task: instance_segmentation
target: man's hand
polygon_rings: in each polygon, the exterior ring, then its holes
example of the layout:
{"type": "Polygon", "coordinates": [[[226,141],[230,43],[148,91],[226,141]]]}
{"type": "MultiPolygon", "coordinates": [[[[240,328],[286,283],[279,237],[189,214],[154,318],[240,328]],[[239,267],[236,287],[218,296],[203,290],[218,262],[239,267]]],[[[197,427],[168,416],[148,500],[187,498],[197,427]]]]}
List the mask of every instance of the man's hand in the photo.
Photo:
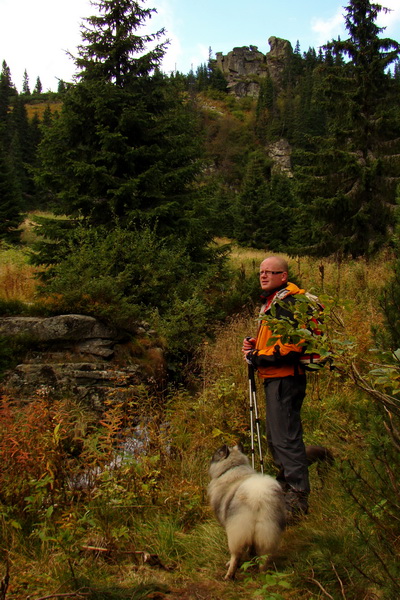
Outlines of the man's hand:
{"type": "Polygon", "coordinates": [[[255,348],[256,339],[255,338],[245,337],[243,341],[242,350],[243,356],[246,361],[247,354],[255,348]]]}

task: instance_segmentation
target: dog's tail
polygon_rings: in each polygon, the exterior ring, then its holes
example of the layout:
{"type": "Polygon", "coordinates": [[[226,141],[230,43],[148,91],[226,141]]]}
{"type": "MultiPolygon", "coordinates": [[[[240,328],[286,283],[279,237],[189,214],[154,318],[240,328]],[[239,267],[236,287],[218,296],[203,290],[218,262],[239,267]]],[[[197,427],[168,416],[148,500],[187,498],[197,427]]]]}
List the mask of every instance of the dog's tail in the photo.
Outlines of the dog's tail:
{"type": "Polygon", "coordinates": [[[316,462],[319,463],[325,463],[330,466],[332,466],[334,462],[334,457],[331,451],[324,447],[316,445],[306,446],[306,453],[308,464],[309,466],[316,462]]]}
{"type": "Polygon", "coordinates": [[[333,453],[328,449],[324,447],[316,445],[306,446],[306,454],[308,463],[308,467],[309,466],[315,463],[317,464],[317,471],[322,484],[323,484],[327,474],[328,470],[334,463],[335,459],[333,453]]]}

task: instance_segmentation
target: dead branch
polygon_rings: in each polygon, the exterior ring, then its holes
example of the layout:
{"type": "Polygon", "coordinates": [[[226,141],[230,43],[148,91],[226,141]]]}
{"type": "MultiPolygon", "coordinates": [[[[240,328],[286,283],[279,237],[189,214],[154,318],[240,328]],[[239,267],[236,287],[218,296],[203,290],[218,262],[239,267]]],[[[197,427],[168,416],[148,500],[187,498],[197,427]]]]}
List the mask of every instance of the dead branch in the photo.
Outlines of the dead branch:
{"type": "Polygon", "coordinates": [[[332,600],[334,600],[333,596],[330,595],[325,589],[319,581],[312,577],[307,577],[306,579],[311,582],[317,585],[322,592],[329,598],[332,600]]]}
{"type": "Polygon", "coordinates": [[[342,581],[339,576],[335,567],[334,563],[331,560],[331,565],[336,577],[339,582],[341,590],[341,595],[342,593],[343,600],[346,600],[346,596],[344,590],[344,586],[342,581]]]}

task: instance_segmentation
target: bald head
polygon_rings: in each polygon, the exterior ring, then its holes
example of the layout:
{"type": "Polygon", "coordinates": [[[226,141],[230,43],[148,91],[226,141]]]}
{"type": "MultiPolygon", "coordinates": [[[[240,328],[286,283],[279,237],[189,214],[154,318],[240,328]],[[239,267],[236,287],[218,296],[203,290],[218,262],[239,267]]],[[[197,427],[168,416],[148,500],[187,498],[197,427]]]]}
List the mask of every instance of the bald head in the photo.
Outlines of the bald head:
{"type": "Polygon", "coordinates": [[[284,271],[288,274],[288,264],[286,260],[281,257],[272,255],[268,257],[267,257],[261,262],[260,269],[261,271],[262,265],[268,261],[268,264],[274,264],[274,269],[272,270],[280,270],[284,271]]]}
{"type": "Polygon", "coordinates": [[[260,282],[262,290],[268,292],[272,292],[287,283],[288,277],[288,264],[286,260],[277,256],[269,256],[262,261],[260,265],[260,282]]]}

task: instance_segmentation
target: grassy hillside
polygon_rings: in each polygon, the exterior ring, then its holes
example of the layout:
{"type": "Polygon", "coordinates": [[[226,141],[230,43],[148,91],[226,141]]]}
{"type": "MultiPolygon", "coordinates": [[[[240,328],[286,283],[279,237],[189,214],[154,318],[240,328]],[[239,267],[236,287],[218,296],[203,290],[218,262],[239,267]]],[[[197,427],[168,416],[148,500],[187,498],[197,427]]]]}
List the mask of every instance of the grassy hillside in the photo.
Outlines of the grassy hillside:
{"type": "MultiPolygon", "coordinates": [[[[208,507],[206,493],[210,456],[219,445],[241,440],[249,450],[249,424],[246,368],[240,354],[242,338],[256,330],[255,307],[238,314],[216,332],[215,341],[199,348],[190,388],[167,389],[161,396],[151,396],[147,389],[133,389],[123,405],[114,401],[111,389],[107,411],[99,419],[73,400],[39,395],[22,412],[16,399],[3,397],[1,406],[0,459],[2,464],[0,545],[2,590],[0,597],[10,600],[51,597],[118,599],[177,599],[232,600],[253,598],[307,600],[337,599],[372,600],[393,598],[393,550],[399,550],[393,523],[385,523],[385,502],[380,489],[389,487],[390,476],[380,469],[376,457],[389,455],[390,446],[379,407],[345,376],[332,370],[310,375],[303,417],[306,443],[325,445],[335,454],[335,464],[323,483],[314,467],[310,469],[312,489],[309,515],[299,525],[288,528],[280,550],[267,574],[260,574],[253,566],[239,572],[235,583],[222,581],[228,554],[225,536],[208,507]],[[115,443],[126,432],[130,432],[141,422],[140,455],[127,457],[115,469],[115,443]],[[103,467],[100,475],[93,471],[95,465],[103,467]],[[91,478],[93,487],[81,483],[91,478]]],[[[386,256],[372,262],[348,262],[339,268],[328,260],[322,265],[313,259],[290,260],[292,276],[311,292],[331,294],[337,301],[336,311],[346,336],[356,342],[356,355],[364,358],[372,346],[370,324],[379,322],[378,293],[389,274],[386,256]]],[[[18,252],[4,249],[0,256],[3,298],[29,299],[34,287],[14,290],[10,282],[13,278],[32,283],[32,272],[18,252]]],[[[235,248],[230,257],[235,268],[256,275],[263,252],[235,248]]],[[[267,473],[275,473],[270,458],[266,457],[267,473]]],[[[259,406],[264,415],[262,391],[258,385],[259,406]]]]}
{"type": "Polygon", "coordinates": [[[36,115],[41,121],[46,110],[50,109],[51,113],[53,114],[61,111],[62,106],[62,102],[58,101],[51,101],[46,102],[42,102],[28,103],[25,106],[27,113],[28,118],[31,119],[36,115]]]}

